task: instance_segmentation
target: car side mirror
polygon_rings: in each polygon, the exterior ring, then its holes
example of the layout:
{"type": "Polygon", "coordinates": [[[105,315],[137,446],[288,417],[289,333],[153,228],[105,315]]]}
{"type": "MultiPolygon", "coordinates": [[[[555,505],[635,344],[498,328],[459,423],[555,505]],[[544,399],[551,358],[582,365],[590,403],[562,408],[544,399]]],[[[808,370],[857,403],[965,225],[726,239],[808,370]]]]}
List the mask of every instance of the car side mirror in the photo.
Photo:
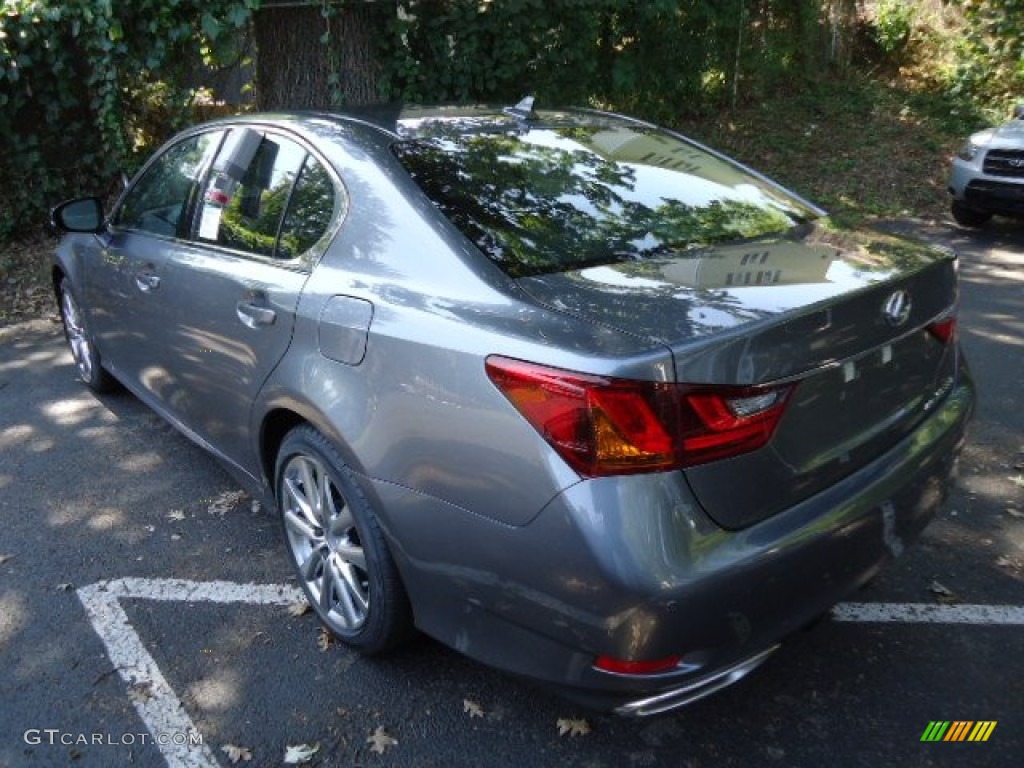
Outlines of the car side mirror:
{"type": "Polygon", "coordinates": [[[97,196],[67,200],[54,207],[51,212],[51,223],[57,229],[63,232],[90,233],[98,233],[104,230],[105,226],[103,211],[103,203],[97,196]]]}
{"type": "Polygon", "coordinates": [[[1013,109],[1013,119],[1024,120],[1024,104],[1017,104],[1013,109]]]}

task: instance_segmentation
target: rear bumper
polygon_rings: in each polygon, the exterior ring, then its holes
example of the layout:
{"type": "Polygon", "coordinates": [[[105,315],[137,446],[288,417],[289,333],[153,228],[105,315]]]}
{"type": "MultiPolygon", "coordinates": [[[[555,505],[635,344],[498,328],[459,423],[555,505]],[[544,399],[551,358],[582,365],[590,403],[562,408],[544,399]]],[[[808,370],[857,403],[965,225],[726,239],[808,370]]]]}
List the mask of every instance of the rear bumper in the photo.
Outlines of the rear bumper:
{"type": "MultiPolygon", "coordinates": [[[[680,473],[596,479],[579,483],[563,492],[527,527],[501,528],[467,515],[462,521],[472,538],[473,546],[446,547],[436,535],[422,552],[408,545],[397,554],[421,629],[478,660],[538,682],[588,706],[628,714],[650,714],[678,707],[730,684],[758,665],[783,638],[814,620],[869,579],[920,532],[944,500],[973,406],[974,392],[965,370],[961,383],[919,428],[887,453],[833,487],[765,521],[739,531],[721,530],[699,509],[680,473]],[[592,665],[599,654],[627,660],[647,660],[679,655],[683,660],[668,672],[624,676],[599,670],[592,665]]],[[[398,530],[400,541],[411,542],[416,534],[398,530]]]]}

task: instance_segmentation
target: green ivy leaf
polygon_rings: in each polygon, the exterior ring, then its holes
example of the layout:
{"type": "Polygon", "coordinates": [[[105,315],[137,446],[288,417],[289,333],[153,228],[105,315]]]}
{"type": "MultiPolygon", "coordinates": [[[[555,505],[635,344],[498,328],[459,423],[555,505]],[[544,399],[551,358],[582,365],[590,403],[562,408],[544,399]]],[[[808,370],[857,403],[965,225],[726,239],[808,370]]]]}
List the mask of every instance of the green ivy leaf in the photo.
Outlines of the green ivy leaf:
{"type": "Polygon", "coordinates": [[[234,28],[239,29],[244,27],[248,22],[250,15],[250,11],[247,5],[241,6],[236,5],[230,8],[228,12],[228,21],[234,28]]]}
{"type": "Polygon", "coordinates": [[[202,16],[201,25],[203,32],[209,39],[214,40],[221,34],[221,27],[220,23],[213,15],[208,12],[204,12],[202,16]]]}

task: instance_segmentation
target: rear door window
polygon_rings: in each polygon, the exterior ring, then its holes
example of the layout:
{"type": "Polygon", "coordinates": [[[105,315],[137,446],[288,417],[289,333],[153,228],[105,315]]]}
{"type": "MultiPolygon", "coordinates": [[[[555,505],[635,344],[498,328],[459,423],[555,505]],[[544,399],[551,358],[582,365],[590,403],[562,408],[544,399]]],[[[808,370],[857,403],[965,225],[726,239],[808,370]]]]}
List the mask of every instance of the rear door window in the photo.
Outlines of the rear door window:
{"type": "Polygon", "coordinates": [[[194,225],[194,235],[198,240],[250,255],[280,259],[292,259],[307,251],[326,233],[335,214],[335,192],[330,177],[319,161],[297,142],[276,134],[242,128],[232,130],[218,154],[204,187],[194,225]]]}

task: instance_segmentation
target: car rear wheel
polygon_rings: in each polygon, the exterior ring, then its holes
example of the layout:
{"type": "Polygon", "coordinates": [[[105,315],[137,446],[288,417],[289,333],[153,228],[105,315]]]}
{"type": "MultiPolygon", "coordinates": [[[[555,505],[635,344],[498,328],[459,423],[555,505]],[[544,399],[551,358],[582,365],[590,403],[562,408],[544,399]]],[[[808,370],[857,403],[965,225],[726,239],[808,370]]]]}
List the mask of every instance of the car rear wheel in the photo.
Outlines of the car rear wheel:
{"type": "Polygon", "coordinates": [[[102,367],[99,355],[88,329],[79,305],[76,299],[69,280],[65,278],[60,285],[60,312],[64,330],[78,374],[82,381],[93,390],[97,392],[108,392],[116,387],[116,380],[102,367]]]}
{"type": "Polygon", "coordinates": [[[957,201],[953,201],[951,208],[952,215],[955,221],[961,226],[973,228],[982,226],[991,219],[992,215],[991,213],[967,207],[957,201]]]}
{"type": "Polygon", "coordinates": [[[277,499],[288,549],[304,592],[325,627],[349,645],[369,655],[391,649],[408,638],[413,624],[408,599],[378,522],[370,506],[349,470],[331,444],[314,428],[304,425],[291,430],[281,445],[276,466],[277,499]]]}

